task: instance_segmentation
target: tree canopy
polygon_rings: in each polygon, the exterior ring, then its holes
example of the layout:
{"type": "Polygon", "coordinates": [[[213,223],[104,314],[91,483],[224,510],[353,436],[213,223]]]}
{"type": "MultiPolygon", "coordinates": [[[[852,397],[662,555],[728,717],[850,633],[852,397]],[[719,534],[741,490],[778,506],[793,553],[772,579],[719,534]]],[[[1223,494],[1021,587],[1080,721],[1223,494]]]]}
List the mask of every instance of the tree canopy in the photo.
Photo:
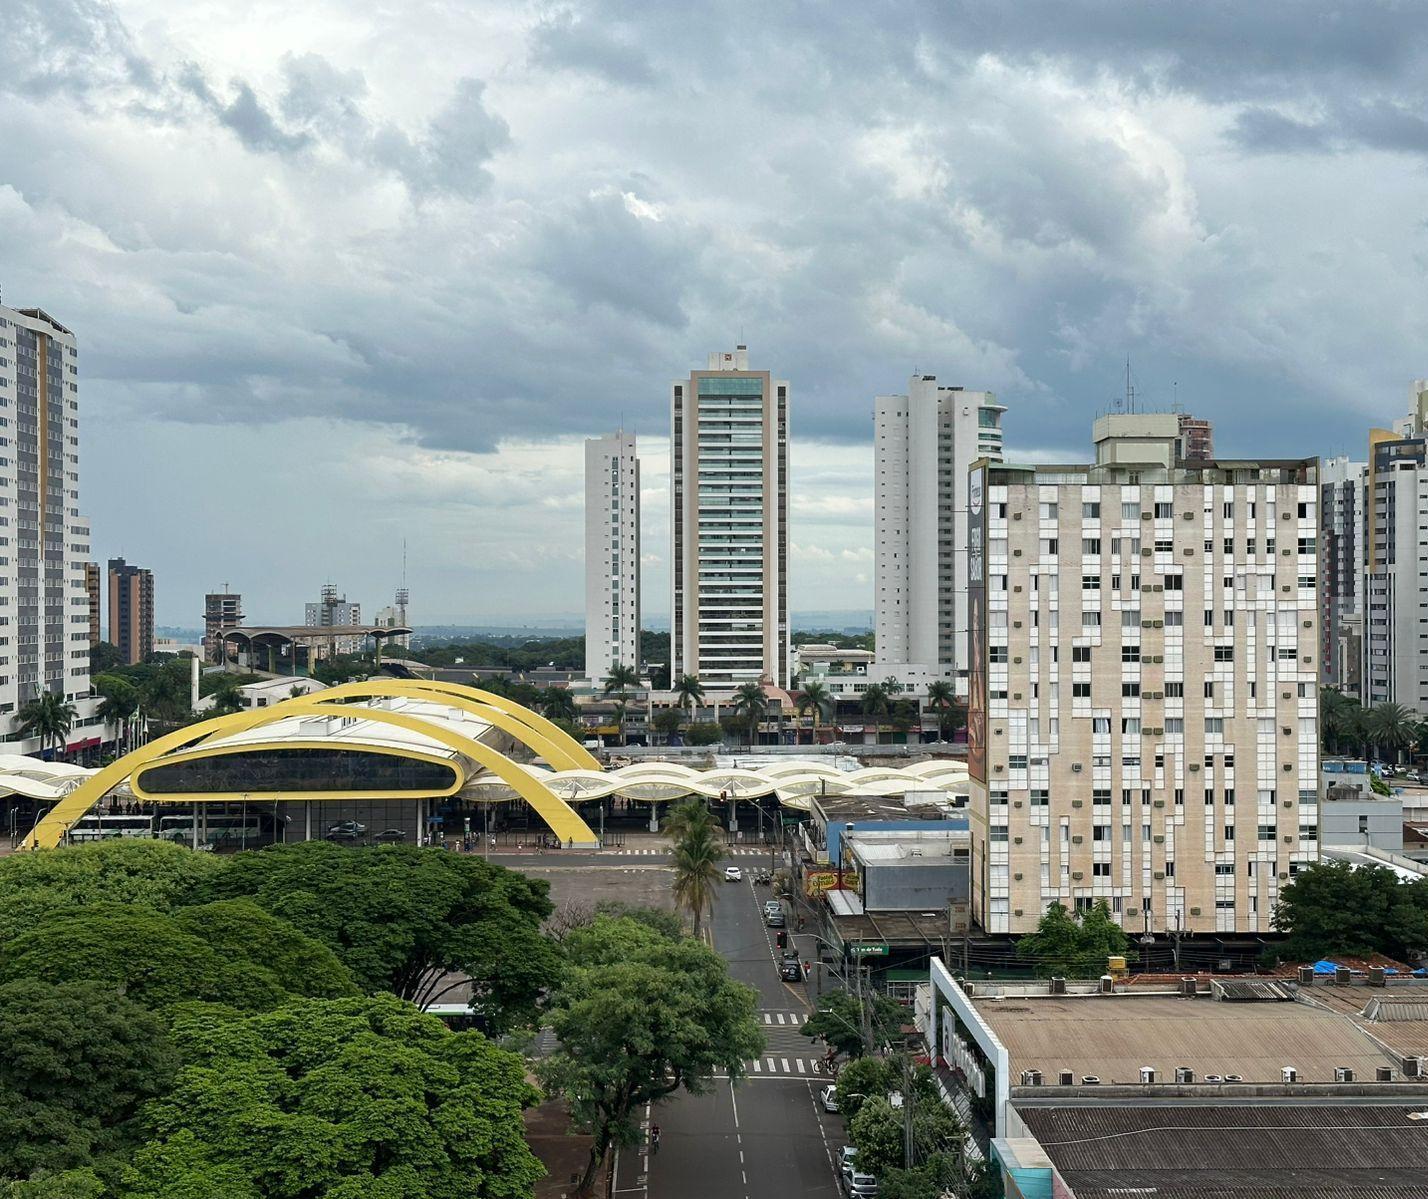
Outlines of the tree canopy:
{"type": "Polygon", "coordinates": [[[1035,932],[1022,937],[1017,946],[1018,956],[1032,961],[1034,971],[1041,977],[1060,976],[1078,978],[1098,977],[1107,971],[1109,956],[1120,955],[1129,959],[1134,958],[1127,935],[1113,920],[1106,902],[1101,900],[1085,910],[1073,913],[1057,902],[1050,904],[1041,919],[1035,932]]]}
{"type": "Polygon", "coordinates": [[[43,852],[8,855],[0,859],[0,941],[33,926],[45,916],[78,907],[136,905],[164,912],[185,902],[197,884],[221,870],[225,863],[212,855],[196,853],[184,846],[162,841],[118,838],[104,842],[61,847],[43,852]]]}
{"type": "Polygon", "coordinates": [[[764,1039],[755,1018],[757,992],[729,979],[724,961],[713,950],[691,937],[671,938],[643,921],[599,917],[590,925],[572,930],[564,941],[569,964],[551,1003],[551,1020],[561,1047],[538,1067],[544,1085],[567,1100],[577,1125],[590,1132],[594,1141],[581,1189],[588,1189],[611,1144],[632,1144],[636,1134],[634,1112],[681,1089],[694,1093],[705,1090],[716,1068],[741,1078],[746,1061],[761,1055],[764,1039]]]}
{"type": "Polygon", "coordinates": [[[217,904],[194,907],[179,913],[161,913],[137,907],[81,908],[50,916],[0,945],[0,982],[34,979],[53,984],[86,981],[102,982],[150,1008],[163,1009],[191,1000],[223,1004],[247,1011],[274,1007],[293,993],[317,996],[352,994],[355,989],[345,969],[325,947],[268,915],[254,904],[217,904]]]}
{"type": "Polygon", "coordinates": [[[441,999],[456,973],[470,979],[474,1010],[497,1032],[532,1014],[538,995],[556,979],[559,955],[539,927],[552,911],[546,884],[471,856],[401,845],[350,847],[324,842],[304,842],[236,854],[222,871],[203,881],[196,894],[210,899],[246,897],[334,951],[364,992],[388,991],[421,1005],[441,999]]]}
{"type": "Polygon", "coordinates": [[[198,1012],[178,1019],[173,1035],[185,1062],[169,1095],[151,1104],[144,1115],[148,1141],[137,1151],[122,1184],[123,1199],[310,1199],[523,1199],[544,1171],[524,1141],[521,1110],[539,1097],[524,1077],[522,1060],[475,1033],[457,1033],[390,995],[329,1002],[297,1000],[268,1013],[233,1021],[198,1012]]]}
{"type": "Polygon", "coordinates": [[[802,1025],[803,1035],[823,1040],[836,1054],[854,1058],[873,1051],[894,1038],[907,1015],[902,1006],[885,996],[875,994],[864,997],[863,1001],[868,1007],[868,1023],[873,1042],[871,1046],[864,1041],[862,1012],[857,996],[841,990],[820,996],[817,1009],[802,1025]]]}
{"type": "Polygon", "coordinates": [[[5,1029],[6,1051],[0,1055],[0,1178],[27,1178],[37,1171],[65,1171],[88,1166],[93,1160],[130,1146],[137,1137],[136,1119],[141,1103],[166,1091],[179,1063],[160,1018],[107,985],[84,981],[55,985],[28,978],[0,984],[0,1026],[5,1029]]]}
{"type": "Polygon", "coordinates": [[[1271,954],[1280,960],[1309,961],[1336,955],[1367,956],[1377,952],[1399,961],[1409,961],[1428,948],[1428,879],[1404,884],[1390,868],[1375,866],[1355,868],[1342,861],[1316,863],[1301,869],[1281,890],[1273,915],[1273,927],[1290,935],[1271,954]]]}

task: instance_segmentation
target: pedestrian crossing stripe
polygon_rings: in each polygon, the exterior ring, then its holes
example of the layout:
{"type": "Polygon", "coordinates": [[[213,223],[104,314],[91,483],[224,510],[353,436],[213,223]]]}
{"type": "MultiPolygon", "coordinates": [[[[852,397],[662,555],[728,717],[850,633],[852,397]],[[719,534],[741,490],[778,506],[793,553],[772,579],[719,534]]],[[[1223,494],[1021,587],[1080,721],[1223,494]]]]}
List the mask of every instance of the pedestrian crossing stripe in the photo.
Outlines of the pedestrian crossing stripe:
{"type": "Polygon", "coordinates": [[[805,1012],[774,1012],[766,1011],[762,1013],[764,1025],[785,1025],[800,1028],[806,1020],[805,1012]]]}
{"type": "Polygon", "coordinates": [[[778,1055],[768,1055],[745,1063],[745,1073],[747,1077],[815,1077],[824,1075],[824,1062],[822,1058],[790,1057],[778,1055]]]}
{"type": "MultiPolygon", "coordinates": [[[[666,846],[661,848],[631,848],[609,847],[597,851],[612,856],[668,856],[671,852],[671,847],[666,846]]],[[[768,857],[770,852],[765,848],[751,847],[731,847],[726,849],[725,856],[768,857]]]]}

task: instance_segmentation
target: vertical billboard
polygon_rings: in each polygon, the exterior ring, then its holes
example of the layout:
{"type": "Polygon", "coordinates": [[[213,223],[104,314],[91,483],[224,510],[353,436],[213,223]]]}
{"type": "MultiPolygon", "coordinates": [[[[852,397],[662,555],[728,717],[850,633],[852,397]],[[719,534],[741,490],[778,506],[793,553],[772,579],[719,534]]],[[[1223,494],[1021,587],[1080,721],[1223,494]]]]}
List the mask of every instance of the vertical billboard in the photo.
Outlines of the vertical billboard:
{"type": "Polygon", "coordinates": [[[967,723],[969,776],[984,786],[987,780],[987,652],[986,519],[987,467],[977,465],[969,474],[968,535],[968,593],[969,685],[967,723]]]}

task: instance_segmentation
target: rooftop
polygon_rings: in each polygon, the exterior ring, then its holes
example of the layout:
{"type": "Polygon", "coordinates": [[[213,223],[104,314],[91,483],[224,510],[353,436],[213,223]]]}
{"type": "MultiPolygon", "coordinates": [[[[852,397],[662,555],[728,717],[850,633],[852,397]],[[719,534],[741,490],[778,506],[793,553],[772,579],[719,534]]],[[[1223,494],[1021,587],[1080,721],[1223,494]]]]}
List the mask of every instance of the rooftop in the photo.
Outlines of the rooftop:
{"type": "Polygon", "coordinates": [[[1348,1017],[1360,1029],[1394,1053],[1403,1056],[1428,1056],[1428,982],[1405,981],[1379,988],[1360,985],[1316,985],[1298,992],[1302,1001],[1348,1017]]]}
{"type": "Polygon", "coordinates": [[[1069,1188],[1079,1197],[1144,1195],[1162,1199],[1200,1199],[1211,1196],[1240,1195],[1257,1197],[1400,1199],[1425,1195],[1425,1165],[1428,1161],[1428,1126],[1423,1103],[1407,1105],[1365,1104],[1294,1105],[1261,1101],[1254,1104],[1043,1107],[1017,1102],[1016,1113],[1040,1144],[1069,1188]]]}
{"type": "Polygon", "coordinates": [[[825,822],[835,823],[875,821],[939,820],[949,817],[947,795],[940,793],[922,798],[916,791],[908,795],[883,795],[860,793],[837,795],[816,795],[812,797],[814,809],[820,814],[825,822]]]}
{"type": "Polygon", "coordinates": [[[1400,1063],[1351,1022],[1330,1011],[1297,1002],[1238,1002],[1130,992],[1116,995],[1043,996],[973,999],[977,1010],[1008,1050],[1013,1086],[1023,1070],[1039,1070],[1052,1082],[1062,1070],[1099,1078],[1103,1085],[1139,1084],[1141,1066],[1155,1068],[1158,1080],[1172,1080],[1176,1067],[1189,1067],[1199,1079],[1209,1074],[1242,1076],[1246,1083],[1280,1083],[1282,1067],[1294,1066],[1301,1082],[1334,1082],[1336,1067],[1351,1067],[1359,1078],[1373,1079],[1376,1066],[1399,1067],[1400,1063]]]}
{"type": "Polygon", "coordinates": [[[949,827],[945,829],[930,829],[906,831],[887,831],[863,830],[847,835],[847,843],[852,853],[861,863],[891,865],[901,862],[920,863],[950,862],[960,854],[964,862],[970,843],[970,834],[966,829],[949,827]]]}

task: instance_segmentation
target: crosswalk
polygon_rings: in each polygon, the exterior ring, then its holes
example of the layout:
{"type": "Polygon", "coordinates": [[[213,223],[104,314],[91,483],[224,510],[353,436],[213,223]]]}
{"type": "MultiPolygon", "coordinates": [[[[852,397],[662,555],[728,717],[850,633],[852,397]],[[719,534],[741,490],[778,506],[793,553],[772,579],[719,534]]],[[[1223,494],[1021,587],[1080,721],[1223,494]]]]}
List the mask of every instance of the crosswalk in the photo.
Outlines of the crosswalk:
{"type": "Polygon", "coordinates": [[[764,1055],[744,1063],[745,1078],[792,1078],[815,1079],[824,1077],[824,1064],[821,1044],[802,1034],[802,1027],[807,1017],[806,1012],[790,1010],[766,1010],[759,1013],[765,1044],[764,1055]]]}
{"type": "MultiPolygon", "coordinates": [[[[611,847],[598,852],[615,856],[668,856],[671,851],[669,846],[655,848],[633,848],[611,847]]],[[[736,846],[726,848],[725,857],[769,857],[769,852],[767,848],[736,846]]]]}

